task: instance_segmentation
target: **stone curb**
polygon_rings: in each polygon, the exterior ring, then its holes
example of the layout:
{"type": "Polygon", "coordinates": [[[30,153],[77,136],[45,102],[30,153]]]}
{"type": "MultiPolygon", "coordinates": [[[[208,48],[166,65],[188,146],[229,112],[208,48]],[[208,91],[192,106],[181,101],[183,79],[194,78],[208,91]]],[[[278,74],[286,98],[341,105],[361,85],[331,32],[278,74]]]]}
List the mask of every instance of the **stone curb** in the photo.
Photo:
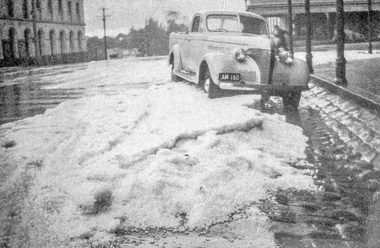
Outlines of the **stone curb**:
{"type": "Polygon", "coordinates": [[[350,91],[329,81],[325,79],[323,79],[315,75],[311,75],[311,78],[312,82],[322,87],[323,87],[332,93],[340,96],[343,98],[348,99],[353,101],[362,107],[371,110],[375,112],[375,114],[380,115],[380,103],[375,102],[372,100],[358,94],[350,91]]]}

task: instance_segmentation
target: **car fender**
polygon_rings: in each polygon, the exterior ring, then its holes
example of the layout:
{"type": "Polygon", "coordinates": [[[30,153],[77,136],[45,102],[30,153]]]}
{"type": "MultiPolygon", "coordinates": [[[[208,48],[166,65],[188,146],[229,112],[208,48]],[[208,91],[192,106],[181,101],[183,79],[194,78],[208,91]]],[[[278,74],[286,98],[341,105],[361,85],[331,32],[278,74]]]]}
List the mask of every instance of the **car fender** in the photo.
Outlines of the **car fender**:
{"type": "Polygon", "coordinates": [[[247,56],[245,61],[240,62],[235,59],[232,54],[216,53],[208,53],[203,56],[199,67],[198,74],[197,73],[199,79],[198,82],[201,82],[202,74],[206,63],[209,69],[210,74],[215,84],[219,85],[219,73],[225,72],[226,73],[238,73],[254,71],[256,72],[256,79],[257,79],[256,83],[259,84],[261,83],[261,76],[259,68],[256,62],[252,58],[247,56]]]}
{"type": "Polygon", "coordinates": [[[173,45],[169,53],[169,62],[168,60],[169,65],[173,65],[174,68],[173,69],[175,73],[179,73],[182,68],[182,60],[181,56],[180,47],[178,44],[174,44],[176,45],[173,45]],[[173,63],[176,62],[177,60],[177,63],[173,63]]]}

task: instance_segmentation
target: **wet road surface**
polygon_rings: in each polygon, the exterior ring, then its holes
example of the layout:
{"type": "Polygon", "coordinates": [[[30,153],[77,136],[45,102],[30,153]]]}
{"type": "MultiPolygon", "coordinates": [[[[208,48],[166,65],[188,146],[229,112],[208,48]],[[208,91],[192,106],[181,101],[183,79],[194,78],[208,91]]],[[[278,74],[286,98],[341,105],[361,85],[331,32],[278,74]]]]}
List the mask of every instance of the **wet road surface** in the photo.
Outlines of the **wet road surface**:
{"type": "Polygon", "coordinates": [[[50,79],[55,75],[66,74],[72,73],[73,71],[85,69],[86,65],[82,64],[72,66],[62,66],[55,68],[31,68],[23,70],[11,70],[2,69],[0,80],[0,125],[8,122],[12,122],[26,117],[30,117],[35,115],[44,113],[46,109],[51,108],[66,100],[80,97],[83,93],[81,89],[70,89],[64,90],[60,89],[56,90],[47,90],[43,87],[56,83],[50,79]]]}
{"type": "MultiPolygon", "coordinates": [[[[371,233],[372,227],[371,216],[378,214],[373,212],[373,196],[380,186],[380,174],[371,162],[363,161],[360,153],[341,138],[334,129],[326,123],[326,119],[319,109],[307,105],[303,96],[299,111],[285,111],[280,100],[275,98],[271,100],[263,111],[285,115],[287,122],[302,127],[305,135],[309,137],[307,152],[307,159],[290,165],[300,170],[304,170],[312,175],[320,190],[316,192],[305,191],[287,191],[269,192],[271,197],[259,203],[251,203],[260,206],[260,209],[268,215],[271,221],[271,230],[274,234],[278,247],[290,248],[321,247],[366,247],[373,239],[371,233]]],[[[64,101],[94,94],[98,89],[105,90],[110,94],[126,87],[119,84],[105,86],[99,83],[74,87],[54,88],[55,84],[65,85],[80,80],[90,83],[94,78],[90,69],[87,78],[83,78],[83,71],[87,71],[91,64],[77,64],[73,65],[47,68],[33,68],[20,71],[10,69],[2,74],[0,85],[0,124],[43,113],[46,109],[51,108],[64,101]]],[[[117,237],[113,242],[106,244],[92,244],[84,240],[84,246],[101,247],[132,247],[144,244],[148,244],[160,247],[186,247],[186,240],[194,236],[204,238],[205,245],[200,247],[207,247],[207,241],[216,235],[220,235],[220,229],[226,228],[233,223],[246,218],[248,206],[232,214],[229,223],[219,223],[206,230],[188,230],[178,231],[156,229],[144,230],[137,228],[115,230],[117,237]],[[175,242],[169,237],[176,237],[175,242]]],[[[142,80],[128,86],[137,88],[148,87],[149,83],[142,80]]],[[[228,235],[224,238],[232,242],[238,242],[235,238],[228,235]]],[[[110,77],[109,74],[96,77],[110,77]]],[[[122,74],[115,80],[122,80],[122,74]]]]}
{"type": "Polygon", "coordinates": [[[115,61],[103,61],[66,65],[52,67],[32,68],[0,68],[0,125],[9,122],[44,113],[46,109],[53,108],[63,101],[94,95],[100,91],[104,94],[113,94],[117,92],[134,88],[148,88],[153,82],[148,82],[143,79],[139,80],[130,75],[126,69],[123,74],[122,67],[128,68],[131,63],[144,63],[144,60],[123,60],[122,63],[115,61]],[[123,83],[128,78],[128,85],[123,83]],[[114,84],[109,84],[110,81],[117,82],[114,84]]]}

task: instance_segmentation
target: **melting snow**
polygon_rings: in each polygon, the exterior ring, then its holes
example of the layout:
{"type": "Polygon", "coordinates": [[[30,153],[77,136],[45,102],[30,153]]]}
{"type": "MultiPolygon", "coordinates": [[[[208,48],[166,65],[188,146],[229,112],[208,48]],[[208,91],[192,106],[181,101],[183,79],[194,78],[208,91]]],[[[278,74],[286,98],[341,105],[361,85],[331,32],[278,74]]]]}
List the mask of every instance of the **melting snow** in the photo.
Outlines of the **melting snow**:
{"type": "MultiPolygon", "coordinates": [[[[270,232],[264,228],[267,218],[253,204],[268,197],[268,192],[287,188],[306,189],[312,187],[313,179],[287,164],[305,158],[304,151],[307,139],[300,128],[286,123],[281,116],[264,114],[249,107],[258,96],[246,95],[211,100],[200,90],[191,85],[166,82],[165,84],[152,86],[147,90],[134,89],[110,96],[99,93],[94,96],[65,102],[41,115],[1,126],[0,144],[12,140],[17,144],[11,148],[0,147],[0,155],[17,169],[11,179],[19,180],[21,174],[27,170],[32,171],[33,182],[24,208],[22,225],[34,247],[64,242],[89,232],[95,234],[94,239],[110,238],[115,228],[130,227],[201,228],[225,221],[231,213],[244,206],[250,206],[249,216],[256,222],[255,233],[260,239],[274,242],[270,232]]],[[[168,75],[167,69],[157,66],[157,74],[168,75]]],[[[10,185],[15,181],[9,180],[4,186],[10,185]]]]}

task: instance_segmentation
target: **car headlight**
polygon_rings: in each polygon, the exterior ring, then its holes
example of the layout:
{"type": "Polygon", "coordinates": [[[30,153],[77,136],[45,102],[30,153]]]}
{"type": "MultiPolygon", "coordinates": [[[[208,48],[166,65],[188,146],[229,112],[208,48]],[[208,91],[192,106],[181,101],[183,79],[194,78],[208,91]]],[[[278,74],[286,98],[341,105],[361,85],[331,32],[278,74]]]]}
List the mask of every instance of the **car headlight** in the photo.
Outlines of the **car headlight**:
{"type": "Polygon", "coordinates": [[[246,60],[247,54],[245,50],[243,49],[237,49],[235,52],[235,57],[237,61],[242,62],[246,60]]]}

